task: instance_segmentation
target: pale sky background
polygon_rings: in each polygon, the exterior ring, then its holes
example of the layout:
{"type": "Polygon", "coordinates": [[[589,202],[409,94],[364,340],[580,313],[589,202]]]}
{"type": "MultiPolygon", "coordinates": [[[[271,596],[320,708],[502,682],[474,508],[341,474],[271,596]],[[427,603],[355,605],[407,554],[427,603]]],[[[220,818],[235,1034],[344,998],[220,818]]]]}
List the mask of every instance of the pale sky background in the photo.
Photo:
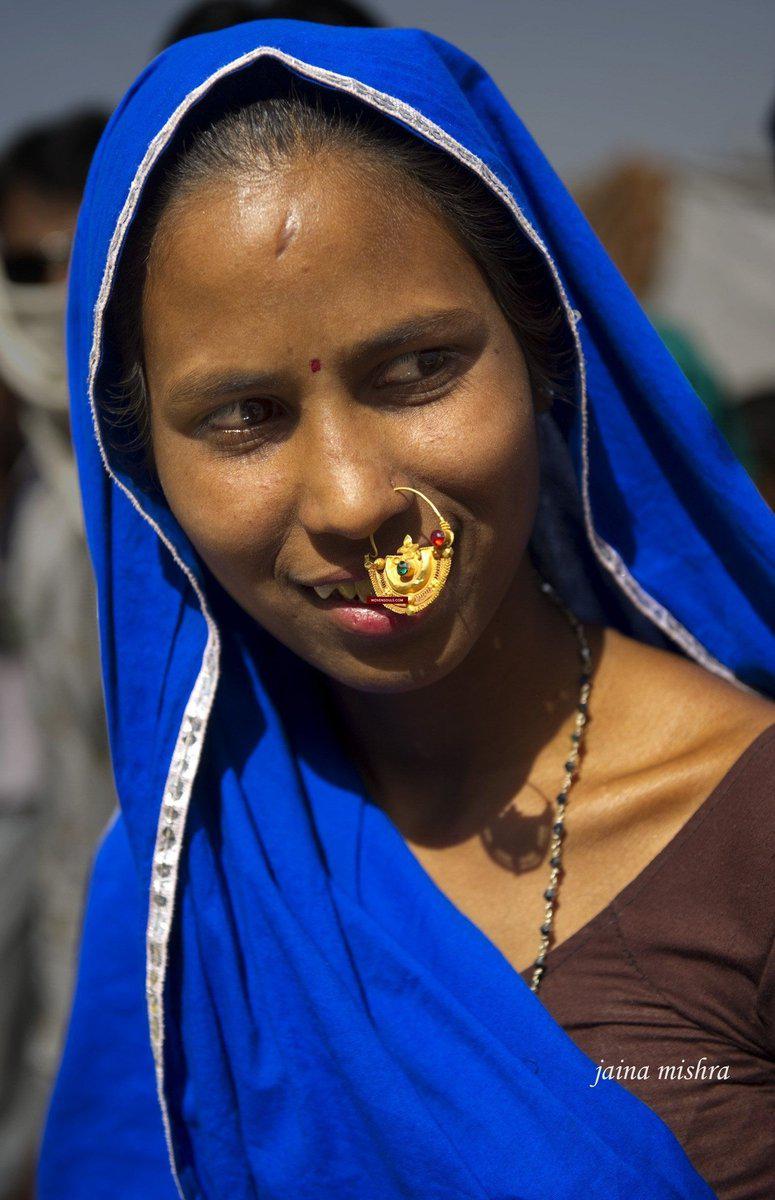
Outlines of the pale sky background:
{"type": "MultiPolygon", "coordinates": [[[[372,7],[389,23],[424,27],[459,44],[487,67],[562,175],[570,179],[623,150],[639,150],[693,159],[744,152],[765,153],[764,116],[775,94],[775,0],[451,0],[376,0],[372,7]]],[[[154,52],[166,28],[185,6],[177,0],[0,0],[0,141],[23,123],[89,101],[111,106],[154,52]]]]}

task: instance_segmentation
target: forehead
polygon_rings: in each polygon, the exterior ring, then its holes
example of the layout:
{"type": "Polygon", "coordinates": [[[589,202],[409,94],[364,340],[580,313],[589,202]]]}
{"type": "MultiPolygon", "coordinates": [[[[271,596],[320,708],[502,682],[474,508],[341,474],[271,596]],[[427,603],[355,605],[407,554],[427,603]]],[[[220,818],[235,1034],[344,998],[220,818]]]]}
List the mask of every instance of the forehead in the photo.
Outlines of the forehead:
{"type": "Polygon", "coordinates": [[[203,337],[225,336],[232,340],[241,332],[249,335],[278,324],[289,336],[292,330],[343,322],[361,325],[365,310],[391,310],[411,294],[416,301],[426,292],[455,294],[484,287],[479,272],[443,217],[419,197],[392,182],[389,175],[356,169],[353,164],[329,159],[302,163],[260,179],[242,178],[202,186],[168,209],[159,227],[150,260],[144,317],[145,337],[170,339],[181,321],[189,331],[199,323],[203,337]]]}
{"type": "Polygon", "coordinates": [[[455,238],[449,225],[426,195],[403,180],[396,170],[347,155],[327,154],[306,158],[270,172],[204,182],[170,204],[162,216],[153,243],[150,268],[163,267],[165,257],[185,261],[192,271],[214,265],[212,250],[218,248],[218,266],[235,266],[242,254],[259,269],[284,258],[285,266],[310,253],[322,264],[334,250],[342,258],[348,246],[358,243],[359,251],[369,261],[389,250],[399,254],[402,247],[423,237],[438,251],[455,238]]]}

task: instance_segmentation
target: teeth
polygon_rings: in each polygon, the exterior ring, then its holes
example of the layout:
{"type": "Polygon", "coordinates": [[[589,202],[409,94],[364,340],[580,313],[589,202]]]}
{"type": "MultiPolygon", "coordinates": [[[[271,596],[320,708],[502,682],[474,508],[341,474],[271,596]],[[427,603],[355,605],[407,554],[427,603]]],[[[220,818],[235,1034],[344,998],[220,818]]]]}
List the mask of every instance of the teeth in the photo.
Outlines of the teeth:
{"type": "Polygon", "coordinates": [[[373,594],[369,580],[365,578],[354,582],[343,582],[339,584],[327,584],[314,587],[314,590],[319,597],[324,600],[328,599],[332,594],[336,593],[344,599],[351,601],[357,598],[360,602],[364,603],[367,597],[373,594]]]}

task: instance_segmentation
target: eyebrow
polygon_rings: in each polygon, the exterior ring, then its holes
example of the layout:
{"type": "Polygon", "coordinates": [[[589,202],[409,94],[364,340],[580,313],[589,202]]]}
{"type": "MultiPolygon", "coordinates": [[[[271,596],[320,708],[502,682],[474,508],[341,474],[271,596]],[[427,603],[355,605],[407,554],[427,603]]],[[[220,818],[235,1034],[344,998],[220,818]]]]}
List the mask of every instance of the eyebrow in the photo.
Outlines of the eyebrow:
{"type": "Polygon", "coordinates": [[[235,370],[219,371],[203,374],[194,374],[185,377],[173,386],[168,393],[167,402],[174,407],[184,407],[205,397],[213,400],[226,399],[253,391],[277,390],[281,385],[281,380],[277,374],[235,370]]]}
{"type": "Polygon", "coordinates": [[[451,325],[456,325],[458,330],[469,334],[482,327],[482,317],[470,309],[459,307],[410,318],[374,337],[365,339],[351,348],[351,356],[356,359],[397,348],[426,336],[446,333],[451,325]]]}
{"type": "MultiPolygon", "coordinates": [[[[347,358],[357,361],[404,346],[425,337],[447,333],[451,325],[456,325],[456,331],[471,334],[482,327],[482,316],[467,308],[452,308],[410,318],[373,337],[364,339],[348,349],[347,358]]],[[[219,371],[185,376],[170,389],[166,400],[172,407],[183,407],[205,398],[216,401],[256,391],[274,391],[282,387],[283,381],[278,373],[234,370],[219,371]]]]}

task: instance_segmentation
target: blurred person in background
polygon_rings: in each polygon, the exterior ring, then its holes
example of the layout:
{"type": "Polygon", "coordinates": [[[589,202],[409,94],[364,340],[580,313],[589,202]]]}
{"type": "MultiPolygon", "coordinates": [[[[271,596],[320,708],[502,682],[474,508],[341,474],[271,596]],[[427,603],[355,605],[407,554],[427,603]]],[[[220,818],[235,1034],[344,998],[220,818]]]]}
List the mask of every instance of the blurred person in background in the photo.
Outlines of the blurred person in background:
{"type": "MultiPolygon", "coordinates": [[[[0,1176],[12,1189],[33,1154],[43,1108],[55,1072],[70,1001],[86,874],[97,837],[115,804],[106,737],[99,670],[94,586],[86,549],[68,419],[64,329],[68,261],[83,187],[93,152],[106,121],[101,112],[79,111],[21,133],[0,157],[0,390],[4,412],[12,413],[19,426],[15,486],[5,536],[5,595],[7,616],[25,672],[39,753],[36,803],[29,807],[23,835],[5,808],[0,826],[0,854],[7,867],[0,876],[0,911],[5,927],[17,929],[16,942],[4,937],[1,967],[5,1019],[0,1027],[4,1065],[0,1114],[0,1147],[7,1149],[0,1176]],[[27,965],[23,976],[13,969],[13,953],[27,965]]],[[[6,749],[17,772],[28,755],[23,737],[6,749]]],[[[15,706],[18,727],[22,699],[15,706]]]]}
{"type": "Polygon", "coordinates": [[[577,199],[617,266],[650,315],[660,335],[705,404],[733,450],[767,498],[772,496],[772,434],[767,432],[766,399],[775,389],[775,357],[772,334],[775,323],[775,198],[770,161],[756,155],[702,163],[653,161],[644,157],[618,160],[576,189],[577,199]],[[748,408],[748,397],[755,397],[755,406],[748,408]]]}
{"type": "Polygon", "coordinates": [[[36,1000],[32,961],[31,917],[35,860],[35,832],[39,794],[39,753],[29,695],[29,682],[8,597],[8,536],[26,468],[16,397],[0,380],[0,1197],[12,1195],[24,1165],[38,1117],[36,1098],[28,1087],[22,1058],[32,1008],[36,1000]]]}
{"type": "Polygon", "coordinates": [[[733,450],[752,475],[756,473],[757,460],[739,413],[731,402],[718,365],[712,361],[712,348],[707,352],[681,319],[664,319],[654,301],[665,261],[672,262],[674,249],[669,245],[677,185],[674,171],[644,158],[635,158],[616,162],[577,190],[578,201],[612,258],[640,301],[647,309],[664,342],[705,404],[733,450]]]}
{"type": "MultiPolygon", "coordinates": [[[[755,447],[758,461],[757,482],[764,497],[775,511],[775,369],[772,370],[768,385],[755,387],[742,397],[740,411],[751,441],[755,447]]],[[[769,178],[772,186],[770,192],[770,211],[775,215],[775,100],[769,110],[766,125],[770,146],[769,178]]],[[[770,278],[769,294],[772,294],[773,273],[770,278]]]]}

